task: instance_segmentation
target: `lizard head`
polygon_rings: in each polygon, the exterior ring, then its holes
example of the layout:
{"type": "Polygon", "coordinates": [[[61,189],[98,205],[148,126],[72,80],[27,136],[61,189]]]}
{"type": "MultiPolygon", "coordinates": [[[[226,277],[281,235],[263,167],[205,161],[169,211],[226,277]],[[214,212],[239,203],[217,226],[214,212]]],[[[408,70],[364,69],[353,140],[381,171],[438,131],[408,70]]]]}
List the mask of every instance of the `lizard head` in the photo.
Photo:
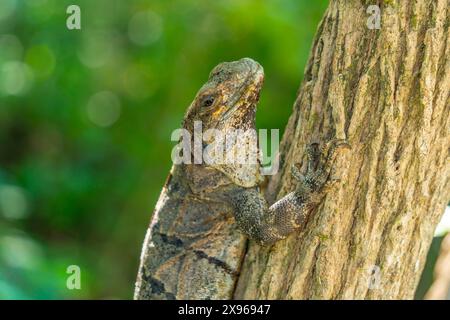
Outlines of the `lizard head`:
{"type": "Polygon", "coordinates": [[[195,136],[196,127],[200,121],[203,138],[203,150],[213,150],[209,155],[224,155],[207,163],[208,166],[220,171],[236,184],[245,187],[255,186],[261,182],[260,170],[255,125],[256,108],[264,78],[263,68],[256,62],[248,57],[237,61],[221,63],[212,70],[207,81],[201,88],[190,106],[184,119],[183,127],[195,136]],[[206,132],[212,129],[227,137],[225,145],[221,143],[214,137],[206,138],[206,132]],[[210,148],[215,143],[225,147],[220,151],[216,152],[214,148],[210,148]],[[234,137],[239,136],[240,140],[236,139],[230,143],[230,132],[234,132],[234,137]],[[232,161],[228,161],[229,155],[237,155],[232,161]],[[246,134],[236,133],[237,132],[246,132],[246,134]],[[226,155],[227,161],[223,161],[226,155]],[[239,154],[244,157],[237,156],[239,154]],[[241,137],[246,137],[246,140],[241,137]]]}
{"type": "Polygon", "coordinates": [[[259,98],[259,94],[263,83],[264,75],[263,69],[260,64],[249,58],[244,58],[240,60],[231,62],[224,62],[218,65],[212,70],[206,83],[202,86],[188,110],[183,125],[187,129],[192,132],[194,121],[201,121],[203,130],[212,129],[247,129],[254,128],[256,108],[259,98]]]}

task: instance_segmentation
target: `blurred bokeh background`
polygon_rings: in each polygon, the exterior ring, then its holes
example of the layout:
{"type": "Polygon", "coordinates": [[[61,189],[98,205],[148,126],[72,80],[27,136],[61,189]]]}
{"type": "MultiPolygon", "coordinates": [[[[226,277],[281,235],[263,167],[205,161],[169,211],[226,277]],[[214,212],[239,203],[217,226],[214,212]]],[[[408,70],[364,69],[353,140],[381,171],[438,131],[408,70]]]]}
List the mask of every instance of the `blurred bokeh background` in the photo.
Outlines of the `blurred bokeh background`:
{"type": "MultiPolygon", "coordinates": [[[[260,62],[265,68],[266,80],[257,117],[257,127],[283,129],[289,117],[315,31],[328,1],[286,0],[217,0],[213,1],[159,0],[87,0],[81,1],[49,0],[0,0],[0,298],[18,299],[95,298],[108,299],[132,297],[141,246],[153,209],[171,165],[170,153],[174,143],[170,141],[171,132],[179,127],[185,110],[213,67],[218,63],[248,56],[260,62]],[[81,290],[67,290],[66,285],[66,267],[77,264],[82,271],[81,290]],[[67,8],[72,3],[81,7],[81,30],[66,29],[67,8]]],[[[426,290],[430,280],[421,285],[426,290]]]]}

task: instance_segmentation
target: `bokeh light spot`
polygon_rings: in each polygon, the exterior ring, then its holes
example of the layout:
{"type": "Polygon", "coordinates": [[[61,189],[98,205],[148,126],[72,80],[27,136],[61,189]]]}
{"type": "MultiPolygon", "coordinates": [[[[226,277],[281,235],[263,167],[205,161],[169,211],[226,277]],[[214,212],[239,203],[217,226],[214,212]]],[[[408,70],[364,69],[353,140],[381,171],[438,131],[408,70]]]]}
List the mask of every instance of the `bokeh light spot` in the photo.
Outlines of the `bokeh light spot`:
{"type": "Polygon", "coordinates": [[[135,14],[131,19],[129,23],[128,30],[128,34],[131,41],[136,44],[142,46],[146,46],[151,44],[157,41],[160,37],[162,33],[162,18],[158,15],[152,11],[143,11],[135,14]]]}
{"type": "Polygon", "coordinates": [[[14,11],[17,3],[16,0],[1,0],[0,3],[0,21],[6,19],[4,18],[8,18],[14,11]]]}
{"type": "Polygon", "coordinates": [[[103,91],[98,93],[97,93],[91,97],[87,105],[87,114],[89,119],[95,124],[101,127],[108,127],[112,125],[119,119],[121,111],[121,107],[120,102],[118,98],[114,93],[107,91],[103,91]]]}
{"type": "Polygon", "coordinates": [[[139,100],[145,99],[153,94],[157,87],[157,82],[153,75],[147,67],[141,64],[130,64],[127,68],[124,74],[123,81],[123,86],[126,92],[133,98],[139,100]]]}
{"type": "Polygon", "coordinates": [[[0,185],[0,211],[3,216],[8,219],[20,219],[25,218],[28,214],[28,206],[26,194],[22,188],[10,185],[0,185]]]}
{"type": "Polygon", "coordinates": [[[33,73],[29,67],[25,64],[21,62],[17,61],[12,61],[4,63],[1,67],[0,72],[0,91],[7,95],[21,95],[25,93],[31,86],[33,78],[33,73]]]}
{"type": "Polygon", "coordinates": [[[9,267],[14,267],[26,269],[34,269],[40,265],[43,261],[43,253],[41,247],[37,243],[30,239],[23,236],[9,235],[11,236],[5,236],[0,238],[0,252],[1,256],[6,263],[9,267]]]}
{"type": "Polygon", "coordinates": [[[9,34],[5,34],[0,36],[0,62],[3,61],[18,60],[22,59],[23,47],[20,41],[15,35],[9,34]]]}
{"type": "Polygon", "coordinates": [[[27,51],[25,60],[30,67],[32,68],[36,75],[36,76],[44,78],[49,76],[53,72],[55,65],[55,57],[53,53],[47,46],[43,45],[38,45],[31,48],[27,51]]]}
{"type": "Polygon", "coordinates": [[[114,57],[114,53],[116,45],[112,35],[108,33],[104,32],[90,32],[84,34],[84,38],[80,49],[78,52],[78,56],[81,62],[86,66],[90,68],[98,68],[103,66],[109,62],[114,57]]]}

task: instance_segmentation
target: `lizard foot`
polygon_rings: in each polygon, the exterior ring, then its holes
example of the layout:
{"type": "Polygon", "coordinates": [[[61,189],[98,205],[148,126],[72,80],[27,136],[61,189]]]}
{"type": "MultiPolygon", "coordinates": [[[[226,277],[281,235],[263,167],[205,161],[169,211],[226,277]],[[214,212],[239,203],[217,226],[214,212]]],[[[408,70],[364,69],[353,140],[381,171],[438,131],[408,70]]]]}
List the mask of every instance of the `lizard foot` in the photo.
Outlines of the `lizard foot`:
{"type": "Polygon", "coordinates": [[[326,192],[339,182],[340,182],[340,178],[331,177],[331,173],[333,168],[333,165],[340,151],[344,149],[351,149],[350,144],[344,139],[333,139],[321,146],[317,143],[312,143],[306,147],[306,152],[308,160],[306,175],[301,173],[301,168],[299,163],[294,164],[291,169],[292,175],[299,183],[298,189],[306,190],[308,192],[326,192]]]}

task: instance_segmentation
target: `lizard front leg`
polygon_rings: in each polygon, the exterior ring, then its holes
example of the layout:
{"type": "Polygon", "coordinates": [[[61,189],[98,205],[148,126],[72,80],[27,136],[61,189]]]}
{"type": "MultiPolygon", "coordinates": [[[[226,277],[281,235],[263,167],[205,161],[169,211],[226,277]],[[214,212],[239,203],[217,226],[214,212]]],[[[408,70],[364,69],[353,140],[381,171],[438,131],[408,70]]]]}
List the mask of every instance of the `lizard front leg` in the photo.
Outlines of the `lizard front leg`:
{"type": "Polygon", "coordinates": [[[303,225],[310,214],[315,210],[331,187],[340,180],[331,177],[333,165],[339,150],[345,148],[349,148],[349,144],[344,140],[339,140],[335,139],[321,147],[316,142],[307,147],[308,163],[307,170],[305,175],[301,174],[298,165],[292,166],[292,173],[294,177],[298,182],[296,189],[269,207],[262,194],[255,188],[247,189],[243,192],[234,194],[232,198],[235,209],[235,217],[238,225],[250,238],[255,240],[264,245],[270,244],[282,239],[286,238],[289,234],[298,229],[303,225]]]}

